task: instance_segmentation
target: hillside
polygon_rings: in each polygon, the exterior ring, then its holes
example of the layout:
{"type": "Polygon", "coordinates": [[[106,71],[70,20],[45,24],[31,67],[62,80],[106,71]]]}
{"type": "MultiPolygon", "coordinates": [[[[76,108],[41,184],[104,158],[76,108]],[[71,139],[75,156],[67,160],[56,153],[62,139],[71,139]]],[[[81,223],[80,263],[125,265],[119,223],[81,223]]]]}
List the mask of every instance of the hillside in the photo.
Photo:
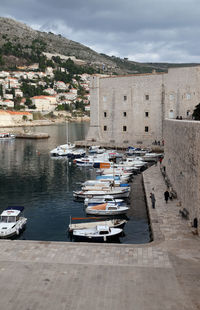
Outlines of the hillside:
{"type": "Polygon", "coordinates": [[[43,32],[37,31],[20,22],[7,18],[0,17],[0,27],[1,31],[0,36],[0,69],[11,69],[17,66],[28,65],[41,61],[42,54],[43,52],[68,56],[73,56],[86,62],[87,66],[90,66],[96,70],[96,72],[102,72],[103,69],[105,73],[114,74],[122,74],[141,73],[152,72],[152,70],[161,71],[166,71],[168,67],[175,66],[181,66],[181,64],[169,64],[139,63],[120,58],[113,56],[111,57],[104,54],[100,54],[85,46],[77,42],[68,39],[60,35],[56,35],[50,32],[43,32]]]}

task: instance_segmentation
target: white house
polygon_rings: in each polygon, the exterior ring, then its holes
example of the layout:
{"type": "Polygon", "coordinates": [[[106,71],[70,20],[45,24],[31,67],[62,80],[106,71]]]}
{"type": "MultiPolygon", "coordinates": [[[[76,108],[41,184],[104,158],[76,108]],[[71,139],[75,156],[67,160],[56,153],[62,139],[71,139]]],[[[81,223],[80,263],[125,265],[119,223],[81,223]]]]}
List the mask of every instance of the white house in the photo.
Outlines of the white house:
{"type": "Polygon", "coordinates": [[[57,106],[56,96],[35,96],[31,98],[32,102],[36,107],[36,110],[39,111],[43,111],[47,112],[55,110],[55,109],[57,106]]]}

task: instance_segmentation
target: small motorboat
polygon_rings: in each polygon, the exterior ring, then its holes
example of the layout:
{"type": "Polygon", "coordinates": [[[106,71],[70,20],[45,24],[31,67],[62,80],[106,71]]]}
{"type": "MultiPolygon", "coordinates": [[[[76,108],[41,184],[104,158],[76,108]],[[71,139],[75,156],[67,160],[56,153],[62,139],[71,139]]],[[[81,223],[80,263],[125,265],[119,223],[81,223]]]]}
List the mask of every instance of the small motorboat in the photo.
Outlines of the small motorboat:
{"type": "Polygon", "coordinates": [[[152,161],[158,161],[160,157],[163,157],[163,154],[159,153],[146,153],[143,157],[145,161],[149,162],[152,161]]]}
{"type": "Polygon", "coordinates": [[[73,237],[79,239],[81,239],[87,241],[104,241],[102,242],[110,241],[120,236],[120,234],[124,231],[120,228],[111,228],[107,225],[96,225],[95,227],[86,229],[78,229],[73,231],[73,237]]]}
{"type": "Polygon", "coordinates": [[[72,150],[70,154],[67,156],[73,159],[80,158],[84,157],[86,155],[86,151],[83,149],[74,149],[76,150],[72,150]]]}
{"type": "Polygon", "coordinates": [[[0,133],[0,141],[10,140],[15,139],[15,135],[10,133],[0,133]]]}
{"type": "Polygon", "coordinates": [[[8,208],[4,210],[1,214],[0,219],[0,238],[8,238],[15,235],[19,235],[20,233],[25,227],[27,220],[26,218],[21,216],[24,209],[24,207],[8,207],[8,208]]]}
{"type": "Polygon", "coordinates": [[[90,146],[88,150],[89,153],[92,154],[103,154],[105,151],[105,149],[100,147],[101,146],[90,146]]]}
{"type": "Polygon", "coordinates": [[[113,188],[115,187],[111,188],[113,189],[109,188],[103,190],[99,189],[100,190],[93,189],[95,190],[89,190],[73,191],[73,195],[75,199],[82,200],[83,200],[86,198],[91,198],[94,196],[102,197],[106,195],[110,195],[114,197],[115,198],[128,198],[130,193],[130,187],[119,187],[113,188]]]}
{"type": "MultiPolygon", "coordinates": [[[[111,228],[122,228],[127,222],[127,220],[125,219],[110,219],[112,220],[107,220],[84,222],[86,221],[79,223],[70,223],[68,229],[69,234],[75,230],[86,229],[93,228],[99,225],[105,225],[111,228]]],[[[77,219],[85,219],[87,220],[91,218],[74,218],[77,219]]],[[[73,217],[72,220],[74,219],[73,217]]],[[[92,217],[91,219],[93,219],[92,217]]]]}
{"type": "Polygon", "coordinates": [[[93,206],[88,206],[85,210],[87,214],[98,215],[105,216],[114,215],[125,214],[129,209],[130,208],[126,206],[128,205],[120,205],[116,203],[117,204],[109,203],[104,203],[106,204],[101,204],[93,206]]]}
{"type": "Polygon", "coordinates": [[[97,197],[89,198],[85,198],[84,203],[85,206],[91,206],[100,204],[109,203],[107,202],[111,203],[115,203],[114,204],[118,203],[120,205],[125,203],[123,199],[116,199],[112,197],[114,196],[108,195],[103,197],[97,197]]]}
{"type": "Polygon", "coordinates": [[[70,156],[70,155],[74,149],[75,148],[75,144],[69,142],[69,143],[62,145],[58,146],[52,150],[50,151],[50,155],[53,156],[70,156]]]}

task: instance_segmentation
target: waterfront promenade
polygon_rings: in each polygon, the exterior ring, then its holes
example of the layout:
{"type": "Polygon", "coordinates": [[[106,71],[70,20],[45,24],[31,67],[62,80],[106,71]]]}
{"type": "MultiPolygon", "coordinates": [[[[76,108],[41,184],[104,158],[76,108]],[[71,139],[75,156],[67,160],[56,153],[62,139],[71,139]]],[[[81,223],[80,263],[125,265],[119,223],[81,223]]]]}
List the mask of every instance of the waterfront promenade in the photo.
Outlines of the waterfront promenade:
{"type": "Polygon", "coordinates": [[[4,240],[0,241],[1,246],[0,267],[0,310],[17,310],[56,310],[103,310],[120,310],[124,309],[129,310],[181,310],[195,310],[200,309],[200,238],[192,234],[188,221],[183,219],[179,214],[178,200],[169,201],[166,205],[163,195],[166,186],[158,165],[150,168],[144,172],[144,182],[154,241],[148,244],[138,245],[100,244],[50,242],[16,241],[4,240]],[[153,187],[156,199],[156,208],[152,210],[149,195],[153,187]]]}

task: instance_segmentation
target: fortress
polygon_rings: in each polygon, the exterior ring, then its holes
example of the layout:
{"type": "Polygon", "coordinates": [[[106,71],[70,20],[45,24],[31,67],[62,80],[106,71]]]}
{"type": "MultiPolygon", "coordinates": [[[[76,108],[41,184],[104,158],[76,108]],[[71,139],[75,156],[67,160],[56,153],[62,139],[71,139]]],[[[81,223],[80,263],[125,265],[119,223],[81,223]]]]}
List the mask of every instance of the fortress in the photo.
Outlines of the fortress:
{"type": "Polygon", "coordinates": [[[195,106],[200,102],[200,66],[194,66],[192,67],[172,68],[166,73],[139,74],[124,76],[101,76],[95,75],[91,77],[91,83],[90,87],[91,97],[91,115],[90,128],[88,133],[87,140],[98,141],[98,143],[117,145],[125,147],[131,145],[140,145],[149,146],[155,141],[162,141],[163,137],[164,119],[175,119],[180,116],[183,119],[190,119],[195,106]]]}

